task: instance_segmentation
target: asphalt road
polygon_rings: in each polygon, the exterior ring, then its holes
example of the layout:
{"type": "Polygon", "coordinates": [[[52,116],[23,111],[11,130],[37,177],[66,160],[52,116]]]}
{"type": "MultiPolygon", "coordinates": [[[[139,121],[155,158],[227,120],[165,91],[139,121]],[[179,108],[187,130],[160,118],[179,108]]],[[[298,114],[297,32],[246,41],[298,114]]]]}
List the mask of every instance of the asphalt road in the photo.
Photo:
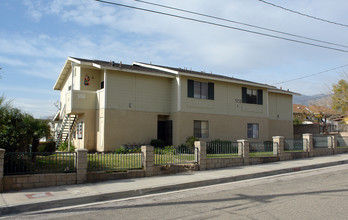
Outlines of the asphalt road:
{"type": "Polygon", "coordinates": [[[348,219],[348,165],[339,165],[341,166],[330,167],[281,175],[198,188],[138,197],[80,206],[24,214],[3,218],[6,219],[82,219],[152,219],[268,219],[348,219]]]}

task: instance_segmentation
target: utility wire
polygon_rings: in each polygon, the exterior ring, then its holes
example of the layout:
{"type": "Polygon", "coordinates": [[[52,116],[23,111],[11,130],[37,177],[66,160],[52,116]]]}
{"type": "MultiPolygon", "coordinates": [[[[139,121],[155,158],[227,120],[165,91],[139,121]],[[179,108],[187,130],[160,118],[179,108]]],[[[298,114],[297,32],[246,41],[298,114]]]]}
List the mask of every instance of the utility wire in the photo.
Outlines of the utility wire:
{"type": "Polygon", "coordinates": [[[308,17],[310,18],[324,22],[325,22],[337,25],[345,27],[348,27],[348,25],[332,21],[331,21],[317,17],[306,14],[293,10],[277,5],[263,0],[257,0],[259,1],[266,4],[282,9],[293,13],[298,14],[302,16],[308,17]]]}
{"type": "Polygon", "coordinates": [[[348,46],[343,45],[329,42],[312,38],[307,37],[289,33],[275,30],[274,29],[266,28],[241,22],[223,18],[206,14],[201,13],[183,9],[178,8],[165,5],[161,4],[154,3],[141,0],[133,0],[135,1],[147,4],[156,6],[173,10],[187,13],[201,16],[214,19],[228,22],[246,26],[259,29],[268,31],[276,33],[290,36],[304,39],[314,41],[331,45],[343,47],[348,48],[348,46]]]}
{"type": "Polygon", "coordinates": [[[249,30],[235,27],[216,23],[187,17],[177,15],[158,11],[142,8],[123,4],[112,2],[101,0],[96,0],[94,1],[100,2],[106,4],[114,5],[128,8],[154,13],[182,19],[201,23],[231,29],[237,30],[250,33],[269,37],[273,38],[280,39],[297,43],[304,44],[317,47],[333,50],[348,53],[348,51],[342,49],[330,47],[312,43],[292,39],[278,36],[259,32],[249,30]]]}
{"type": "Polygon", "coordinates": [[[298,80],[310,77],[321,74],[335,70],[348,66],[348,64],[346,64],[344,65],[330,69],[316,73],[300,77],[289,80],[284,81],[272,84],[270,85],[275,85],[282,84],[298,80]]]}

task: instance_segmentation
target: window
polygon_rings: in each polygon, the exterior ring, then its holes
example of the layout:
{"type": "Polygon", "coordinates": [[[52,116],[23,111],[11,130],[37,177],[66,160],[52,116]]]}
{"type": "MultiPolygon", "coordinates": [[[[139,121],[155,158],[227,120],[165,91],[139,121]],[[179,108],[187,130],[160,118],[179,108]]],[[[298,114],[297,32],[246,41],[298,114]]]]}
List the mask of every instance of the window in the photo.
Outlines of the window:
{"type": "Polygon", "coordinates": [[[248,124],[247,127],[248,138],[252,138],[256,139],[259,138],[259,124],[253,123],[255,124],[248,124]]]}
{"type": "Polygon", "coordinates": [[[100,86],[101,84],[100,88],[103,89],[104,87],[104,81],[101,81],[100,86]]]}
{"type": "Polygon", "coordinates": [[[199,82],[197,81],[192,80],[188,80],[188,97],[192,98],[205,99],[214,100],[214,83],[199,82]]]}
{"type": "Polygon", "coordinates": [[[83,122],[79,122],[77,125],[76,131],[77,137],[78,139],[82,139],[83,138],[82,133],[83,135],[83,122]]]}
{"type": "Polygon", "coordinates": [[[263,92],[260,88],[259,90],[246,88],[247,87],[242,87],[242,103],[255,104],[263,105],[263,92]]]}
{"type": "Polygon", "coordinates": [[[201,138],[208,138],[209,136],[209,125],[208,121],[196,121],[195,119],[194,124],[194,137],[201,138]]]}

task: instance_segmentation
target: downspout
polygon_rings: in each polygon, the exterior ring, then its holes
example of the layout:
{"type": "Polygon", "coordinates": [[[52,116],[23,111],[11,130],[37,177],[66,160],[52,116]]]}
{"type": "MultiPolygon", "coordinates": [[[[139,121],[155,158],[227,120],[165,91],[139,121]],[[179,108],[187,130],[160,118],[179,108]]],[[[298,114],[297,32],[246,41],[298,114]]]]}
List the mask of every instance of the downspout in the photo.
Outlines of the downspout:
{"type": "Polygon", "coordinates": [[[108,70],[104,69],[104,109],[106,109],[107,105],[107,71],[108,70]]]}
{"type": "Polygon", "coordinates": [[[104,107],[103,122],[102,127],[103,125],[103,130],[102,128],[103,133],[101,135],[104,137],[101,137],[101,140],[103,140],[101,144],[102,145],[101,147],[103,150],[104,152],[105,148],[105,124],[106,122],[105,117],[106,111],[108,104],[107,100],[108,94],[107,89],[108,91],[108,82],[107,71],[108,70],[104,69],[104,107]]]}
{"type": "MultiPolygon", "coordinates": [[[[73,103],[73,99],[74,79],[75,67],[75,63],[72,62],[71,65],[71,89],[70,93],[71,91],[70,106],[71,111],[72,109],[73,103]]],[[[71,130],[70,119],[70,115],[68,115],[68,127],[69,125],[68,130],[69,130],[68,133],[68,152],[70,152],[70,147],[71,143],[70,145],[71,139],[71,130]]]]}
{"type": "Polygon", "coordinates": [[[178,76],[176,77],[177,85],[177,91],[178,89],[177,94],[177,103],[178,101],[177,106],[177,111],[180,112],[181,110],[181,90],[180,77],[178,76]]]}
{"type": "Polygon", "coordinates": [[[71,128],[70,123],[70,115],[68,118],[68,127],[69,125],[68,130],[69,128],[68,137],[68,152],[70,152],[70,149],[71,145],[70,147],[71,137],[71,131],[70,126],[71,128]]]}

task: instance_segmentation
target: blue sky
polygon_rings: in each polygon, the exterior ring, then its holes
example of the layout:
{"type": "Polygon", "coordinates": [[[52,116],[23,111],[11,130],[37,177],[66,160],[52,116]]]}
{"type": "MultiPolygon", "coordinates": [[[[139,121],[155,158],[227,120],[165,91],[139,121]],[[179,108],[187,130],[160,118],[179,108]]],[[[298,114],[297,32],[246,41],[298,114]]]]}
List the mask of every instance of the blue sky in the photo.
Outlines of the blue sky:
{"type": "MultiPolygon", "coordinates": [[[[183,68],[187,67],[199,71],[211,72],[257,82],[271,84],[312,74],[348,64],[348,53],[331,50],[275,39],[243,32],[130,9],[107,5],[91,0],[0,0],[0,9],[0,92],[17,107],[37,117],[53,116],[57,110],[53,103],[59,99],[59,92],[53,90],[53,86],[68,56],[128,63],[138,61],[183,68]]],[[[257,0],[166,0],[148,0],[154,3],[159,3],[272,29],[344,45],[348,45],[348,27],[339,26],[297,15],[263,3],[257,0]]],[[[294,0],[290,1],[280,0],[268,0],[276,4],[314,16],[341,23],[348,22],[348,1],[340,0],[294,0]]],[[[331,85],[339,80],[344,72],[348,72],[348,67],[346,67],[304,79],[276,85],[306,95],[329,93],[331,85]]],[[[217,22],[221,22],[146,5],[132,0],[111,1],[217,22]]],[[[226,25],[258,31],[244,26],[224,22],[226,25]]]]}

